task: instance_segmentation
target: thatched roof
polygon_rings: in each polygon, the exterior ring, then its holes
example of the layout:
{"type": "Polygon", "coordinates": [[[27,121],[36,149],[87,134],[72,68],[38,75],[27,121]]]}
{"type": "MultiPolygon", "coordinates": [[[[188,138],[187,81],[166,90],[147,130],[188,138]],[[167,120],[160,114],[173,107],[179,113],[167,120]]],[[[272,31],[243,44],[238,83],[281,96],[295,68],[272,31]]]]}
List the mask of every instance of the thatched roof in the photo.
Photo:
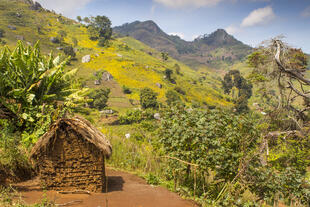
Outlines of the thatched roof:
{"type": "Polygon", "coordinates": [[[88,121],[79,117],[74,117],[76,118],[62,118],[58,120],[50,127],[49,131],[44,134],[39,140],[33,148],[30,154],[30,158],[34,158],[38,156],[42,150],[46,150],[47,148],[54,139],[57,132],[60,127],[65,124],[69,126],[84,139],[88,142],[94,145],[107,157],[111,157],[110,156],[112,152],[112,148],[110,142],[107,140],[105,135],[103,134],[97,129],[88,121]]]}

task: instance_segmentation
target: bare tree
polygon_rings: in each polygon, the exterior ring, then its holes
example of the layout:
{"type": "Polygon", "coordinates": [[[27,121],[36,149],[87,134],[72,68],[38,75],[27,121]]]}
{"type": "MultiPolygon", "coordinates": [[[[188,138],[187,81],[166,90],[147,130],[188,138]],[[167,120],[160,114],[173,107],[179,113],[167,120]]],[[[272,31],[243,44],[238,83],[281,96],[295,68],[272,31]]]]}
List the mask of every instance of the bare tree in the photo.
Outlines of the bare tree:
{"type": "Polygon", "coordinates": [[[261,94],[267,100],[270,107],[270,114],[278,113],[278,115],[284,116],[294,122],[296,128],[302,129],[304,122],[308,120],[306,115],[309,111],[310,107],[310,79],[306,78],[305,73],[307,70],[307,56],[303,53],[301,49],[297,49],[290,47],[279,38],[275,38],[270,41],[266,42],[251,55],[249,57],[248,61],[250,66],[254,68],[252,75],[253,80],[260,85],[260,90],[261,94]]]}

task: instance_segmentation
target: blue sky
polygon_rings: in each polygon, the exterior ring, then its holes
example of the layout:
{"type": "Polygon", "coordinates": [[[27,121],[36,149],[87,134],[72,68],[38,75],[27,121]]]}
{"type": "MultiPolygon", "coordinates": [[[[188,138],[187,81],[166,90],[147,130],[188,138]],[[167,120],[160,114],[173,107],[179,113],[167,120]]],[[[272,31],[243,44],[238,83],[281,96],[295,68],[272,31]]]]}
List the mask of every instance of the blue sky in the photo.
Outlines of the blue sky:
{"type": "Polygon", "coordinates": [[[192,40],[196,37],[203,34],[208,34],[219,28],[223,28],[240,40],[252,46],[256,46],[263,41],[279,35],[283,35],[287,38],[284,40],[294,47],[302,48],[305,52],[310,53],[310,0],[142,0],[41,0],[37,0],[45,7],[61,13],[74,19],[77,15],[86,16],[106,15],[111,19],[113,26],[135,21],[154,20],[166,33],[173,34],[177,34],[187,40],[192,40]]]}

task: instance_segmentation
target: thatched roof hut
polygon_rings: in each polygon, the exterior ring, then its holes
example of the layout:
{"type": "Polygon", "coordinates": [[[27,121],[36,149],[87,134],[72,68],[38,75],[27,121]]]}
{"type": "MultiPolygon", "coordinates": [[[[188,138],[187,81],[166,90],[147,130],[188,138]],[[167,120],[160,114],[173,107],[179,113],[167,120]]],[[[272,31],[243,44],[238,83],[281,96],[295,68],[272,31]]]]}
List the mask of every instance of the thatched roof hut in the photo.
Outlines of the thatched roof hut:
{"type": "Polygon", "coordinates": [[[104,135],[87,121],[81,118],[61,118],[54,123],[50,128],[48,132],[44,134],[33,148],[31,152],[31,158],[35,163],[36,168],[38,169],[40,178],[44,186],[49,189],[60,190],[84,190],[84,189],[97,192],[104,190],[105,176],[105,166],[104,162],[106,158],[110,157],[112,150],[111,145],[104,135]]]}

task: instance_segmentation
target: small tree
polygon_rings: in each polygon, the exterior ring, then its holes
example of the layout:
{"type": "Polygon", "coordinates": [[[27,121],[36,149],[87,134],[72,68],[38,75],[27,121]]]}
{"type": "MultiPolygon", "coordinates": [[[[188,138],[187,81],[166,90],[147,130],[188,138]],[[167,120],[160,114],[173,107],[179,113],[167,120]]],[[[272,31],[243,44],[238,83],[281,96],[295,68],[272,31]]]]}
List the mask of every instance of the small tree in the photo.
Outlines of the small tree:
{"type": "Polygon", "coordinates": [[[91,22],[89,18],[88,17],[84,17],[83,19],[83,23],[84,21],[87,25],[88,24],[91,22]]]}
{"type": "Polygon", "coordinates": [[[104,109],[107,105],[108,100],[110,92],[110,89],[101,88],[99,89],[93,90],[89,95],[89,97],[93,100],[90,102],[90,106],[99,110],[100,110],[104,109]]]}
{"type": "Polygon", "coordinates": [[[71,46],[67,46],[64,48],[64,52],[67,56],[71,56],[71,58],[75,58],[76,54],[74,51],[73,47],[70,45],[71,46]]]}
{"type": "Polygon", "coordinates": [[[80,24],[82,21],[82,20],[81,16],[77,16],[77,19],[80,24]]]}
{"type": "Polygon", "coordinates": [[[88,28],[89,38],[92,40],[97,40],[99,39],[98,45],[101,46],[101,47],[106,45],[109,39],[110,40],[112,36],[112,33],[111,22],[108,17],[104,16],[99,16],[99,15],[95,17],[91,17],[91,20],[90,18],[88,28]]]}
{"type": "Polygon", "coordinates": [[[252,95],[252,84],[248,82],[245,78],[241,76],[240,71],[236,70],[231,70],[224,76],[224,80],[222,82],[222,86],[224,90],[224,93],[228,94],[232,94],[231,95],[234,100],[236,109],[239,113],[248,111],[248,100],[252,95]]]}
{"type": "Polygon", "coordinates": [[[167,79],[167,80],[171,81],[172,79],[171,74],[172,76],[173,72],[171,69],[166,69],[165,71],[165,75],[167,79]]]}
{"type": "Polygon", "coordinates": [[[140,103],[143,109],[152,108],[157,108],[158,106],[157,97],[157,93],[155,93],[152,89],[148,88],[143,88],[140,93],[140,103]]]}
{"type": "Polygon", "coordinates": [[[162,59],[163,61],[167,61],[169,57],[168,58],[168,53],[164,52],[161,53],[162,59]]]}

